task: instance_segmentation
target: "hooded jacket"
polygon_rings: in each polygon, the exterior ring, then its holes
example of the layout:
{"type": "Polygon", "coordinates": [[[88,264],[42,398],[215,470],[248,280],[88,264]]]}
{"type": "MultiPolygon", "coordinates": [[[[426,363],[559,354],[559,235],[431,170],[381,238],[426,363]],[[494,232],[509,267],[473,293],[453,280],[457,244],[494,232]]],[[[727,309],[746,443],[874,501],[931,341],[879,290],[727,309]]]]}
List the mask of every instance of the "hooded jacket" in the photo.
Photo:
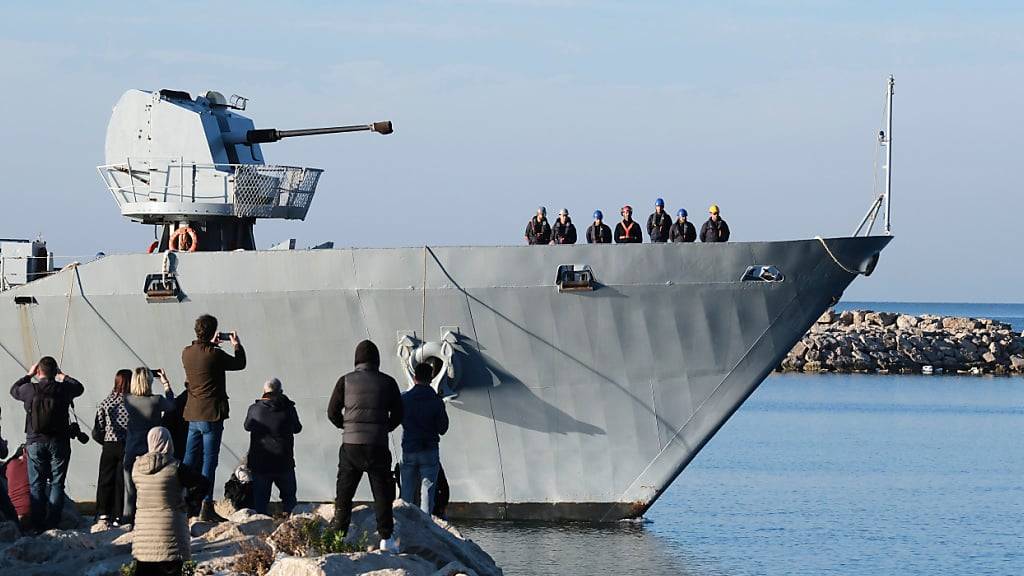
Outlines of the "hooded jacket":
{"type": "Polygon", "coordinates": [[[249,408],[244,424],[244,429],[250,433],[250,442],[247,462],[250,470],[255,473],[268,474],[282,473],[295,468],[294,451],[294,435],[301,432],[302,428],[294,402],[282,393],[265,394],[249,408]]]}
{"type": "Polygon", "coordinates": [[[241,345],[235,346],[235,355],[231,356],[213,343],[196,340],[182,351],[182,361],[185,372],[185,384],[188,396],[184,414],[185,421],[194,422],[198,421],[215,422],[226,420],[229,416],[228,396],[226,390],[225,372],[243,370],[246,365],[246,357],[244,349],[241,345]]]}
{"type": "Polygon", "coordinates": [[[364,339],[355,350],[355,370],[339,378],[329,401],[327,413],[329,420],[338,428],[343,430],[343,445],[374,445],[387,447],[388,433],[396,429],[402,422],[403,408],[401,394],[397,382],[391,377],[379,371],[380,359],[378,348],[371,342],[364,339]]]}
{"type": "Polygon", "coordinates": [[[562,223],[561,219],[556,219],[552,227],[552,234],[555,244],[575,244],[577,240],[577,231],[570,217],[566,216],[566,223],[562,223]]]}
{"type": "Polygon", "coordinates": [[[172,455],[156,452],[147,452],[136,460],[131,474],[137,490],[137,504],[131,554],[137,561],[152,562],[183,561],[190,558],[190,535],[182,489],[206,486],[206,481],[201,475],[182,465],[172,455]]]}

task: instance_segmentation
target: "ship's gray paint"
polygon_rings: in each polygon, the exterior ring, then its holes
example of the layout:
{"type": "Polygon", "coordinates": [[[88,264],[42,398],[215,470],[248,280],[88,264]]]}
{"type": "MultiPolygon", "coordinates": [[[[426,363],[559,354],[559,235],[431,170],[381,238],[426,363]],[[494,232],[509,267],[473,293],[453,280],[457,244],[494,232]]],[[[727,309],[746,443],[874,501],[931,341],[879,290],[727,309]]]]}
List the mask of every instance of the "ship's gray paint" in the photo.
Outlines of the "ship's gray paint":
{"type": "MultiPolygon", "coordinates": [[[[184,293],[183,302],[147,302],[142,290],[145,275],[161,271],[162,254],[110,256],[0,294],[0,377],[11,383],[41,354],[61,356],[64,370],[85,382],[88,391],[76,406],[84,424],[91,424],[95,405],[108,393],[116,369],[141,365],[166,368],[177,391],[182,389],[181,349],[191,341],[193,318],[209,311],[221,320],[222,329],[238,329],[249,354],[248,369],[228,376],[232,416],[227,422],[217,484],[222,485],[249,442],[240,422],[268,376],[278,376],[297,405],[306,429],[295,440],[300,500],[332,500],[340,434],[326,419],[326,401],[338,376],[351,369],[355,343],[368,336],[381,346],[384,370],[404,382],[396,353],[399,333],[415,332],[420,340],[440,340],[442,328],[457,328],[462,352],[458,397],[448,404],[452,427],[442,442],[442,459],[450,481],[455,511],[477,516],[610,520],[642,514],[776,365],[825,308],[840,296],[855,275],[841,269],[818,240],[756,243],[517,247],[449,247],[172,254],[171,267],[184,293]],[[587,264],[593,269],[599,287],[591,292],[559,292],[553,281],[561,264],[587,264]],[[786,275],[782,282],[739,282],[750,265],[775,265],[786,275]],[[38,304],[15,305],[15,296],[33,296],[38,304]]],[[[68,491],[75,500],[90,500],[94,493],[99,447],[75,445],[68,491]]],[[[848,268],[865,269],[890,237],[826,239],[837,259],[848,268]]],[[[17,442],[23,429],[24,409],[3,395],[3,434],[17,442]]],[[[399,430],[390,439],[396,456],[399,450],[399,430]]],[[[365,482],[359,495],[368,498],[365,482]]]]}

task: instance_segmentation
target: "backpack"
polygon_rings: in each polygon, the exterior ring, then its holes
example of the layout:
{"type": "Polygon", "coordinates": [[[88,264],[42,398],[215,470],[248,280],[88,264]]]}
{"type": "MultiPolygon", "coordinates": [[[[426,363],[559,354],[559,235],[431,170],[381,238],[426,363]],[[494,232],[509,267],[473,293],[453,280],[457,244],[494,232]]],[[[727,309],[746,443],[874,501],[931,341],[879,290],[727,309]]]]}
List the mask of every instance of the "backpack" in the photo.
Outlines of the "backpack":
{"type": "Polygon", "coordinates": [[[29,416],[30,429],[36,433],[50,436],[64,433],[66,426],[64,422],[67,410],[66,404],[53,393],[42,393],[38,384],[33,384],[34,389],[29,416]]]}

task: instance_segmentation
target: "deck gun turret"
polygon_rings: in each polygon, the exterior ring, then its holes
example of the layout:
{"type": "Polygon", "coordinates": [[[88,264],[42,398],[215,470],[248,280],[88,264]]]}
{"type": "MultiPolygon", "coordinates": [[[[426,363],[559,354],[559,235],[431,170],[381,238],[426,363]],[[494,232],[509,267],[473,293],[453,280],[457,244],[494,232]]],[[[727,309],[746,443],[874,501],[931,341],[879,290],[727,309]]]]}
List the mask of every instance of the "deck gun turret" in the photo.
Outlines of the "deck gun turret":
{"type": "Polygon", "coordinates": [[[266,165],[260,145],[294,137],[364,131],[390,135],[394,130],[391,122],[292,130],[256,129],[251,119],[239,113],[246,109],[247,99],[235,95],[229,100],[214,90],[193,98],[186,92],[171,90],[150,91],[128,90],[114,107],[106,137],[106,163],[98,169],[124,216],[146,224],[163,225],[163,232],[154,250],[173,249],[172,235],[180,228],[190,228],[196,234],[198,250],[213,251],[256,248],[251,230],[257,218],[305,219],[322,170],[314,168],[266,165]]]}

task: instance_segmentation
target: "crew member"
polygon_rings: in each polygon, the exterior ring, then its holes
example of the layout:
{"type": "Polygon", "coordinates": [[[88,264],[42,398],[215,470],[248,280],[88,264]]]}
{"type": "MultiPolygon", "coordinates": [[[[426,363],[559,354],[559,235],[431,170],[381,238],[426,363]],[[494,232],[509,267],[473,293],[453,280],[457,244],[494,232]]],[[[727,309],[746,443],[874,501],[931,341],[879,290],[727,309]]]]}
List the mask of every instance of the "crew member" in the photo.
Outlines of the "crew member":
{"type": "Polygon", "coordinates": [[[622,220],[617,225],[615,229],[615,243],[642,243],[642,236],[640,228],[632,218],[632,207],[626,204],[621,210],[622,220]]]}
{"type": "Polygon", "coordinates": [[[709,218],[703,225],[701,230],[700,237],[702,242],[728,242],[730,235],[730,231],[727,224],[720,216],[719,208],[717,204],[712,204],[709,209],[709,218]]]}
{"type": "Polygon", "coordinates": [[[540,205],[537,210],[536,216],[530,219],[525,232],[525,238],[528,244],[533,245],[545,245],[551,243],[552,233],[551,228],[546,217],[546,208],[540,205]]]}
{"type": "Polygon", "coordinates": [[[588,228],[586,232],[587,242],[591,244],[603,244],[612,243],[612,232],[609,226],[603,223],[603,214],[601,210],[596,210],[593,214],[594,222],[588,228]]]}
{"type": "Polygon", "coordinates": [[[674,243],[677,242],[694,242],[696,239],[696,233],[695,226],[687,220],[688,214],[686,210],[681,208],[677,212],[677,221],[672,226],[670,233],[670,241],[674,243]]]}
{"type": "Polygon", "coordinates": [[[575,244],[577,240],[577,234],[576,229],[569,216],[568,210],[564,208],[559,211],[559,216],[552,228],[552,234],[553,238],[552,243],[557,244],[575,244]]]}
{"type": "Polygon", "coordinates": [[[664,200],[658,197],[655,202],[655,211],[649,217],[647,223],[647,230],[651,242],[656,243],[664,243],[668,241],[672,223],[670,217],[664,210],[664,200]]]}
{"type": "Polygon", "coordinates": [[[397,382],[390,376],[380,371],[380,355],[375,343],[364,339],[356,346],[354,370],[338,379],[330,398],[327,413],[329,420],[343,432],[339,458],[336,491],[335,515],[332,523],[337,530],[347,533],[351,519],[353,498],[364,472],[368,475],[374,502],[377,529],[382,550],[394,552],[398,548],[392,536],[394,528],[392,505],[395,498],[395,486],[392,475],[392,458],[388,444],[388,434],[403,422],[403,401],[397,382]]]}

